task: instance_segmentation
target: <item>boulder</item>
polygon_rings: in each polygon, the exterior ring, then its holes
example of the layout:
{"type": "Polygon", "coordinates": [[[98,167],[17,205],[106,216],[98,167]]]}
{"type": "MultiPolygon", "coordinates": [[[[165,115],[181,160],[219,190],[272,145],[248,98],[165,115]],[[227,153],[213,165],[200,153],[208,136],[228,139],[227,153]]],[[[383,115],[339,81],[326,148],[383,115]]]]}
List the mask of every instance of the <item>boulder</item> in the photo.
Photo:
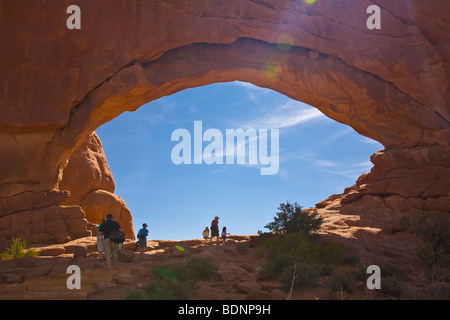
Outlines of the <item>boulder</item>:
{"type": "Polygon", "coordinates": [[[133,263],[134,261],[134,252],[130,250],[119,250],[117,255],[117,259],[119,262],[128,263],[133,263]]]}
{"type": "Polygon", "coordinates": [[[67,253],[64,246],[53,245],[48,247],[39,248],[39,250],[37,250],[39,254],[39,256],[56,256],[67,253]]]}
{"type": "Polygon", "coordinates": [[[73,259],[79,258],[79,257],[83,258],[87,258],[87,250],[85,246],[76,245],[78,246],[72,246],[73,255],[73,259]]]}

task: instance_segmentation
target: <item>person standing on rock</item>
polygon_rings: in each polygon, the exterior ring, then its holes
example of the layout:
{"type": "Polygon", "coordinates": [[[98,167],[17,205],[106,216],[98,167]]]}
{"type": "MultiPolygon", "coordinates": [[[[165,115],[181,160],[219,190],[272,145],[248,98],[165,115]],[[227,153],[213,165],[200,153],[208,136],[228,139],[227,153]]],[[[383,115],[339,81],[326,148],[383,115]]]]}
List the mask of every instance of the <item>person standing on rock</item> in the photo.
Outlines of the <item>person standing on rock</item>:
{"type": "Polygon", "coordinates": [[[229,233],[227,233],[227,231],[226,227],[223,227],[221,236],[224,244],[225,242],[226,244],[227,235],[229,235],[229,233]]]}
{"type": "Polygon", "coordinates": [[[107,214],[106,221],[101,224],[99,231],[104,237],[103,243],[104,245],[106,257],[107,266],[108,268],[115,267],[117,256],[119,244],[110,240],[109,237],[110,233],[114,230],[121,231],[121,228],[118,222],[113,220],[113,214],[107,214]]]}
{"type": "Polygon", "coordinates": [[[210,243],[212,243],[212,240],[215,236],[217,240],[217,243],[219,243],[219,217],[217,216],[216,215],[214,219],[211,223],[211,234],[210,243]]]}
{"type": "Polygon", "coordinates": [[[97,250],[99,253],[99,261],[103,261],[103,260],[105,253],[103,242],[104,240],[104,235],[99,232],[100,227],[102,223],[106,221],[106,219],[105,219],[98,225],[97,240],[97,250]]]}
{"type": "MultiPolygon", "coordinates": [[[[146,228],[148,225],[145,223],[142,224],[143,228],[141,228],[138,232],[137,237],[138,239],[137,246],[141,247],[140,248],[140,253],[142,256],[145,252],[147,245],[147,237],[149,232],[146,228]]],[[[135,249],[136,251],[136,248],[135,249]]]]}

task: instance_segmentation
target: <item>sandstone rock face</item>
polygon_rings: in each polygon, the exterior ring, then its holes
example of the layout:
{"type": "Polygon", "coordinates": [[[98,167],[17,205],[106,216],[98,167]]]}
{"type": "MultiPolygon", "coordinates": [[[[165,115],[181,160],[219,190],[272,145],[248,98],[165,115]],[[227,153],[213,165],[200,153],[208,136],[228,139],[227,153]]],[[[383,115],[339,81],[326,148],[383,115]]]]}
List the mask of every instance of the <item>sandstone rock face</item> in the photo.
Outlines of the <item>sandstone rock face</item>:
{"type": "MultiPolygon", "coordinates": [[[[134,232],[131,214],[124,201],[118,196],[114,194],[115,184],[114,180],[106,159],[101,142],[96,134],[92,133],[88,137],[83,145],[76,150],[69,160],[66,167],[63,172],[61,181],[58,189],[70,191],[70,195],[63,204],[77,205],[81,207],[85,214],[88,221],[94,224],[99,224],[109,213],[113,214],[114,220],[118,221],[127,238],[134,238],[134,232]]],[[[98,229],[93,228],[95,236],[98,229]]]]}
{"type": "MultiPolygon", "coordinates": [[[[67,2],[38,0],[0,1],[1,92],[0,100],[0,204],[7,209],[0,213],[0,238],[6,241],[15,227],[13,220],[22,215],[32,220],[38,214],[43,224],[36,232],[31,226],[24,228],[23,235],[39,234],[39,241],[57,241],[79,233],[81,226],[72,227],[49,221],[64,220],[65,202],[84,207],[79,213],[80,225],[98,217],[97,201],[106,201],[112,206],[121,202],[113,194],[112,182],[91,133],[99,126],[126,111],[132,111],[147,102],[188,88],[218,82],[240,80],[271,89],[314,106],[331,118],[349,125],[358,132],[382,143],[386,149],[373,156],[374,168],[345,193],[341,201],[333,200],[333,208],[373,200],[393,212],[411,204],[404,199],[413,199],[414,207],[449,212],[449,203],[450,89],[450,47],[449,20],[450,4],[447,0],[417,1],[376,0],[381,9],[382,29],[369,30],[366,25],[368,1],[323,1],[307,4],[303,1],[274,0],[186,1],[168,0],[159,2],[138,0],[118,1],[77,1],[82,13],[82,30],[69,30],[66,26],[67,2]],[[71,170],[81,170],[91,180],[81,188],[71,170]],[[87,162],[74,169],[66,165],[70,158],[84,143],[89,147],[73,157],[73,163],[87,162]],[[59,227],[64,234],[48,233],[46,228],[54,230],[59,227]],[[70,190],[72,197],[65,197],[64,189],[70,190]]],[[[120,214],[128,215],[122,202],[120,214]]],[[[321,209],[330,208],[330,203],[324,202],[321,209]]]]}
{"type": "Polygon", "coordinates": [[[64,203],[66,204],[79,205],[88,194],[96,190],[104,190],[113,193],[115,188],[115,183],[106,159],[101,142],[96,134],[92,133],[87,138],[83,145],[76,150],[70,158],[63,172],[62,179],[59,184],[59,190],[70,190],[70,195],[64,203]]]}

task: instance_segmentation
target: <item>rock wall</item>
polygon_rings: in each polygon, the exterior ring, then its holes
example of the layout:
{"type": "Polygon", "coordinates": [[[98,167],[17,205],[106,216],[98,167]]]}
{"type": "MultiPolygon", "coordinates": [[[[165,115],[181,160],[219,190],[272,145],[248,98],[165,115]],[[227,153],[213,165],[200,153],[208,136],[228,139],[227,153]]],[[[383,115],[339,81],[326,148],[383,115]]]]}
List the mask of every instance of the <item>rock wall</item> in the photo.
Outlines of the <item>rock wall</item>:
{"type": "Polygon", "coordinates": [[[134,239],[134,231],[131,214],[124,201],[114,193],[115,183],[109,167],[99,138],[94,132],[89,135],[84,144],[79,147],[72,155],[63,171],[61,180],[57,189],[40,192],[27,192],[11,197],[1,199],[0,206],[0,233],[3,237],[0,241],[0,248],[6,247],[12,237],[19,237],[32,244],[63,243],[82,237],[97,234],[97,226],[109,213],[113,214],[114,219],[119,222],[128,239],[134,239]]]}
{"type": "MultiPolygon", "coordinates": [[[[106,159],[100,139],[99,139],[95,132],[90,134],[84,144],[74,152],[68,162],[67,166],[63,171],[62,179],[59,184],[59,189],[69,191],[70,196],[61,204],[66,205],[76,205],[81,207],[88,221],[94,224],[99,224],[109,213],[113,214],[114,220],[118,221],[127,237],[133,239],[134,237],[134,231],[131,214],[124,201],[118,196],[114,194],[115,186],[114,180],[106,159]]],[[[93,234],[97,235],[97,229],[93,228],[93,234]]]]}
{"type": "MultiPolygon", "coordinates": [[[[44,236],[49,221],[71,219],[64,214],[67,201],[84,210],[85,216],[78,215],[79,224],[89,230],[86,217],[98,218],[99,203],[107,203],[126,215],[123,203],[113,194],[107,176],[92,176],[89,190],[73,188],[76,184],[75,177],[64,180],[64,170],[73,153],[84,144],[95,129],[126,111],[133,111],[145,103],[184,89],[216,82],[240,80],[271,89],[316,107],[332,119],[349,125],[361,134],[381,142],[386,149],[373,157],[375,166],[371,173],[360,178],[355,186],[346,192],[341,205],[347,201],[359,201],[368,197],[412,199],[421,207],[448,212],[448,185],[445,181],[449,171],[450,119],[449,69],[450,47],[449,21],[450,1],[444,0],[418,1],[364,0],[316,1],[313,5],[300,1],[276,0],[253,0],[143,1],[76,0],[81,12],[81,30],[70,30],[66,27],[68,2],[41,0],[0,0],[0,87],[0,241],[6,242],[19,228],[12,226],[21,212],[28,212],[24,220],[33,221],[36,210],[46,209],[49,214],[42,214],[45,227],[34,230],[31,226],[15,235],[40,235],[48,241],[60,241],[65,237],[44,236]],[[381,9],[382,29],[369,30],[366,25],[367,7],[376,3],[381,9]],[[62,190],[71,189],[72,199],[62,190]]],[[[59,226],[69,235],[78,236],[79,226],[59,226]]],[[[88,172],[93,159],[90,151],[84,153],[88,172]]]]}

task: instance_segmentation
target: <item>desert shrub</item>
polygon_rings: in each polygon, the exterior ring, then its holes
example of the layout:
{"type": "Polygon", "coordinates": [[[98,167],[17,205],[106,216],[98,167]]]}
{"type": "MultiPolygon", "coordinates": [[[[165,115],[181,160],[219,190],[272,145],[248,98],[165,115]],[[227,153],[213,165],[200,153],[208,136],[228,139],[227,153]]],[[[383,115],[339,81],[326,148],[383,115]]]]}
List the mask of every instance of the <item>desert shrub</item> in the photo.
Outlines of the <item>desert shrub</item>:
{"type": "Polygon", "coordinates": [[[429,286],[429,287],[425,289],[426,296],[431,300],[450,300],[450,287],[444,283],[436,283],[429,286]]]}
{"type": "Polygon", "coordinates": [[[389,277],[384,277],[384,275],[381,279],[381,289],[380,291],[383,297],[389,299],[401,299],[406,293],[408,289],[408,287],[405,282],[397,277],[393,276],[389,277]]]}
{"type": "Polygon", "coordinates": [[[320,259],[322,263],[335,265],[340,264],[344,261],[345,255],[345,249],[342,245],[333,243],[334,242],[328,241],[328,243],[320,248],[320,259]]]}
{"type": "Polygon", "coordinates": [[[236,247],[237,253],[244,255],[248,254],[249,251],[248,248],[247,244],[243,243],[239,243],[241,244],[238,244],[237,249],[236,247]]]}
{"type": "Polygon", "coordinates": [[[359,264],[360,262],[360,257],[358,255],[352,254],[346,254],[344,257],[342,262],[347,265],[355,266],[359,264]]]}
{"type": "Polygon", "coordinates": [[[351,293],[353,292],[356,284],[356,281],[353,275],[349,272],[344,272],[346,273],[333,273],[330,278],[328,284],[329,287],[332,293],[333,292],[346,291],[346,292],[351,293]]]}
{"type": "Polygon", "coordinates": [[[329,265],[325,265],[321,266],[319,271],[321,276],[329,276],[333,274],[335,269],[334,268],[333,266],[329,265]]]}
{"type": "Polygon", "coordinates": [[[283,271],[284,268],[289,267],[294,264],[295,260],[291,255],[284,253],[277,253],[271,255],[267,262],[261,267],[260,274],[263,276],[270,278],[277,278],[279,274],[283,271]]]}
{"type": "Polygon", "coordinates": [[[277,212],[273,222],[268,223],[265,227],[266,228],[277,233],[297,233],[301,229],[308,238],[313,238],[316,236],[315,232],[320,226],[324,218],[318,217],[317,211],[304,210],[295,202],[294,204],[288,203],[281,203],[278,208],[279,212],[277,212]]]}
{"type": "Polygon", "coordinates": [[[38,252],[37,251],[33,249],[25,250],[27,245],[26,241],[19,238],[14,238],[13,236],[11,245],[8,249],[7,247],[6,250],[1,256],[1,260],[5,261],[20,258],[32,256],[38,256],[38,252]]]}
{"type": "Polygon", "coordinates": [[[193,257],[182,263],[164,263],[158,266],[153,269],[152,280],[142,288],[142,291],[136,290],[127,292],[126,299],[133,300],[140,300],[144,299],[157,300],[171,300],[188,299],[191,291],[195,286],[197,281],[209,279],[217,274],[217,268],[209,258],[205,257],[193,257]]]}
{"type": "Polygon", "coordinates": [[[142,291],[134,290],[127,290],[125,297],[125,300],[144,300],[144,293],[142,291]]]}
{"type": "MultiPolygon", "coordinates": [[[[344,290],[352,292],[358,277],[352,273],[340,274],[334,274],[334,266],[344,263],[352,265],[359,265],[359,257],[355,255],[347,255],[345,246],[329,241],[321,246],[316,240],[318,236],[316,232],[322,222],[316,211],[304,210],[296,203],[292,204],[288,203],[279,205],[279,211],[272,222],[265,226],[274,232],[260,235],[259,241],[267,255],[268,259],[259,271],[261,275],[269,278],[276,279],[281,282],[284,288],[289,289],[293,283],[293,288],[317,285],[319,277],[331,275],[330,286],[335,290],[344,290]]],[[[364,280],[368,276],[364,273],[364,280]]]]}
{"type": "Polygon", "coordinates": [[[189,298],[190,291],[192,288],[192,283],[190,282],[181,281],[166,279],[155,279],[150,282],[143,287],[146,299],[151,300],[185,300],[189,298]]]}
{"type": "Polygon", "coordinates": [[[318,270],[312,266],[300,261],[299,261],[294,264],[284,267],[279,276],[279,280],[285,289],[291,288],[293,278],[294,280],[294,284],[293,288],[306,287],[312,287],[316,286],[319,278],[320,274],[318,270]]]}
{"type": "Polygon", "coordinates": [[[209,258],[205,257],[192,257],[184,263],[178,263],[162,264],[154,269],[157,276],[167,279],[176,280],[183,282],[192,281],[205,280],[210,278],[216,274],[217,268],[209,258]]]}
{"type": "Polygon", "coordinates": [[[310,241],[305,235],[303,231],[299,231],[296,233],[289,233],[282,235],[273,237],[263,242],[264,246],[265,246],[269,253],[269,257],[277,256],[275,255],[280,254],[286,254],[290,256],[295,259],[299,259],[305,262],[310,263],[314,263],[319,260],[320,248],[316,243],[310,241]]]}
{"type": "Polygon", "coordinates": [[[265,251],[264,247],[260,246],[258,247],[254,250],[254,255],[255,253],[256,257],[261,258],[265,256],[265,251]]]}
{"type": "Polygon", "coordinates": [[[189,276],[188,278],[194,280],[206,280],[211,278],[217,274],[217,268],[214,264],[210,258],[204,257],[192,257],[186,261],[184,270],[188,272],[189,276]]]}
{"type": "Polygon", "coordinates": [[[365,283],[369,275],[367,273],[367,265],[358,264],[357,267],[347,271],[347,275],[357,282],[357,281],[361,281],[365,283]]]}
{"type": "Polygon", "coordinates": [[[380,270],[382,277],[394,277],[400,280],[404,280],[405,278],[405,274],[402,268],[398,267],[398,266],[387,263],[385,264],[380,265],[380,270]]]}
{"type": "Polygon", "coordinates": [[[450,282],[450,253],[450,216],[445,212],[421,212],[421,213],[409,216],[402,217],[402,224],[409,229],[409,231],[416,235],[424,241],[424,245],[417,248],[418,257],[424,262],[425,268],[425,277],[431,282],[450,282]]]}

